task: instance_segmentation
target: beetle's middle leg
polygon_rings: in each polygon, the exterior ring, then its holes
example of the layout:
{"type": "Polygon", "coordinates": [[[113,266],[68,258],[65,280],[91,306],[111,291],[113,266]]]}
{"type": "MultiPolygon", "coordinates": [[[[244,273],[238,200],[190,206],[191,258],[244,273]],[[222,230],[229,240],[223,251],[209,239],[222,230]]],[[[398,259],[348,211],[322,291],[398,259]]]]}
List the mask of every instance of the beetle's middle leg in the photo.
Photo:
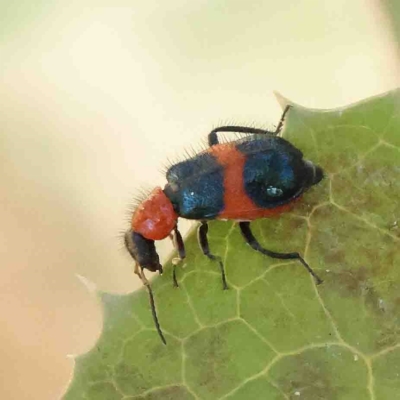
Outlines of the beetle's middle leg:
{"type": "Polygon", "coordinates": [[[174,234],[172,238],[173,243],[178,253],[178,257],[172,259],[173,269],[173,276],[172,274],[173,282],[173,286],[175,287],[179,287],[176,275],[176,266],[182,262],[185,258],[186,257],[186,253],[183,239],[181,234],[176,226],[174,230],[174,234]]]}
{"type": "Polygon", "coordinates": [[[287,253],[279,253],[268,250],[262,247],[254,236],[250,228],[250,222],[240,222],[239,225],[242,234],[246,242],[255,250],[259,252],[272,258],[281,259],[296,259],[301,262],[301,263],[313,277],[317,285],[321,284],[323,282],[321,278],[316,274],[301,256],[297,252],[287,253]]]}
{"type": "Polygon", "coordinates": [[[198,241],[202,251],[204,255],[206,255],[210,260],[217,261],[219,264],[221,275],[223,287],[224,290],[228,289],[228,285],[227,285],[225,273],[224,266],[220,257],[212,254],[210,251],[209,246],[207,235],[208,231],[208,224],[206,221],[202,221],[200,226],[198,230],[198,241]]]}

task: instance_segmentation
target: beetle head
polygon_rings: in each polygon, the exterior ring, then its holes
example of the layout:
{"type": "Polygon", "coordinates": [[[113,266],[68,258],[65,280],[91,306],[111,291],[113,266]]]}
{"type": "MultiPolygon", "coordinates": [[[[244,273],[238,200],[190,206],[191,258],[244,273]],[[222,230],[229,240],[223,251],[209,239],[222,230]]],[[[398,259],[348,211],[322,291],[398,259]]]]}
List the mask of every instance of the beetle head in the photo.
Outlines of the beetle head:
{"type": "Polygon", "coordinates": [[[125,246],[130,254],[140,267],[148,270],[154,272],[159,271],[160,275],[163,272],[162,267],[159,261],[159,257],[155,247],[154,240],[147,239],[140,234],[140,233],[129,230],[125,235],[124,239],[125,243],[125,246]]]}

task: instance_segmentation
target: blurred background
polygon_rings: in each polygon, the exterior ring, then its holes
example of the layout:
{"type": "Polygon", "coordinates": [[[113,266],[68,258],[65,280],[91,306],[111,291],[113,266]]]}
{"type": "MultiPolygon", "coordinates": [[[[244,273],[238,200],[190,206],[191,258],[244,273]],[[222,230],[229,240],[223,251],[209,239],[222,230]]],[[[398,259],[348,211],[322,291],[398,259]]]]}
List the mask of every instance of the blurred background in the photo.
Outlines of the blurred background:
{"type": "MultiPolygon", "coordinates": [[[[198,148],[212,127],[225,123],[252,124],[271,128],[279,119],[281,111],[271,91],[276,90],[297,103],[314,108],[338,107],[399,86],[399,56],[389,12],[376,0],[283,0],[279,1],[209,0],[186,1],[90,0],[69,1],[45,0],[0,2],[0,393],[0,399],[37,400],[59,399],[64,391],[73,370],[73,359],[66,356],[80,353],[90,348],[100,333],[102,316],[93,288],[116,293],[128,293],[140,285],[132,272],[133,263],[122,249],[120,234],[127,226],[129,206],[139,189],[164,184],[162,171],[169,161],[184,157],[184,149],[198,148]]],[[[160,247],[164,258],[171,249],[168,241],[160,247]]]]}

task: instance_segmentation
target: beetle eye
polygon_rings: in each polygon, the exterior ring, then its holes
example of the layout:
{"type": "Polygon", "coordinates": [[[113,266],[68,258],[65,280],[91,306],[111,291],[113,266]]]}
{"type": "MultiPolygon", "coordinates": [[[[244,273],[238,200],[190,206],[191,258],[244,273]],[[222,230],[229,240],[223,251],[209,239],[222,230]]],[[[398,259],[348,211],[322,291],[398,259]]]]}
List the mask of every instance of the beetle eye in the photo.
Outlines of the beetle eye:
{"type": "Polygon", "coordinates": [[[268,186],[266,190],[268,195],[272,197],[278,197],[282,196],[283,192],[282,189],[272,186],[268,186]]]}

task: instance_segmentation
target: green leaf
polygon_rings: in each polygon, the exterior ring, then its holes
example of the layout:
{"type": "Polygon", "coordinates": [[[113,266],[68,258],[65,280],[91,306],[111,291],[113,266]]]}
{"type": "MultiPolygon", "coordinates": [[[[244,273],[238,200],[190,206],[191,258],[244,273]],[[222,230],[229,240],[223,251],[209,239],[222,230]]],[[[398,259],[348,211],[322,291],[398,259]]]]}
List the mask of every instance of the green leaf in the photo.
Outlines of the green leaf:
{"type": "Polygon", "coordinates": [[[102,335],[91,351],[77,358],[73,380],[65,396],[65,400],[162,399],[260,399],[279,400],[298,399],[383,400],[399,398],[400,389],[400,113],[400,90],[341,109],[324,111],[310,110],[294,105],[287,117],[284,136],[304,152],[305,157],[321,165],[326,172],[326,178],[306,194],[293,211],[275,219],[258,220],[253,223],[254,233],[265,247],[282,252],[299,251],[325,281],[318,288],[311,277],[299,262],[285,262],[265,257],[245,245],[236,226],[227,222],[215,222],[210,225],[210,241],[213,252],[223,257],[230,289],[223,292],[218,266],[201,254],[193,234],[186,240],[187,256],[184,269],[178,268],[179,290],[172,287],[171,266],[166,266],[164,275],[152,281],[159,318],[168,343],[163,346],[155,330],[146,291],[142,290],[127,296],[101,295],[104,311],[104,327],[102,335]]]}

